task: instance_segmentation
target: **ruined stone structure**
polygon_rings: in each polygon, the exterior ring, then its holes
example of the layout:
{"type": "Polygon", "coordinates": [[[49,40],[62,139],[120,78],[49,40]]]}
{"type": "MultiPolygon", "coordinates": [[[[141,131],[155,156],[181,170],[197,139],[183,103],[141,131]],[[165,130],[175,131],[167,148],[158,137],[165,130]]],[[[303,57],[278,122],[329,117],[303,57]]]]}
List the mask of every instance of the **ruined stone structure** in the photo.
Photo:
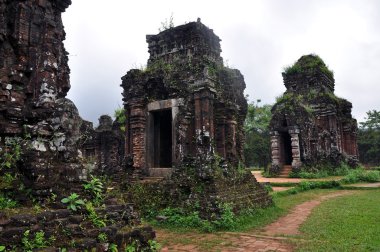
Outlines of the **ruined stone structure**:
{"type": "Polygon", "coordinates": [[[60,14],[71,4],[71,0],[0,0],[0,197],[10,202],[16,201],[22,206],[28,207],[32,200],[39,200],[43,211],[37,213],[31,208],[27,214],[16,214],[11,211],[7,212],[0,211],[0,243],[7,250],[23,250],[21,241],[28,230],[31,241],[36,236],[36,232],[42,230],[46,238],[55,236],[56,240],[47,251],[58,251],[58,247],[64,247],[74,251],[107,251],[108,244],[98,238],[98,234],[106,234],[108,242],[117,243],[122,251],[130,244],[138,244],[143,251],[149,247],[148,241],[153,239],[155,235],[151,228],[133,228],[141,222],[132,205],[119,202],[117,198],[104,196],[104,208],[92,208],[92,214],[104,222],[96,225],[90,220],[88,210],[84,207],[77,212],[69,211],[61,199],[77,192],[80,198],[90,200],[90,196],[84,192],[83,183],[89,170],[85,163],[80,148],[86,151],[85,156],[97,155],[100,168],[97,172],[114,173],[120,166],[124,146],[123,137],[110,117],[102,116],[99,127],[93,131],[91,123],[82,120],[73,102],[65,98],[70,88],[69,77],[68,57],[63,44],[65,34],[60,14]],[[90,141],[86,141],[86,137],[93,137],[90,141]]]}
{"type": "Polygon", "coordinates": [[[127,134],[126,155],[132,158],[134,169],[150,174],[155,173],[157,168],[171,168],[179,165],[186,156],[210,155],[215,152],[231,164],[236,165],[243,160],[242,144],[244,140],[243,127],[247,106],[243,93],[245,86],[243,77],[238,70],[234,70],[223,67],[222,59],[220,55],[220,39],[209,29],[200,22],[193,22],[160,33],[156,35],[148,35],[147,40],[150,56],[147,69],[143,71],[134,69],[128,72],[122,79],[122,83],[127,122],[126,130],[127,134]]]}
{"type": "Polygon", "coordinates": [[[82,121],[74,104],[65,97],[70,88],[68,58],[62,41],[66,38],[60,14],[71,4],[70,0],[57,1],[53,0],[32,0],[24,1],[18,0],[16,1],[0,1],[0,124],[1,146],[5,146],[7,139],[14,137],[27,138],[23,147],[23,163],[21,172],[25,175],[27,185],[33,188],[36,193],[48,194],[50,189],[57,186],[64,186],[68,180],[73,181],[82,177],[83,169],[80,163],[80,156],[76,145],[80,135],[80,127],[82,121]]]}
{"type": "Polygon", "coordinates": [[[243,152],[244,136],[243,125],[247,110],[247,103],[244,96],[245,83],[242,74],[237,70],[224,67],[221,56],[220,39],[208,28],[199,21],[190,23],[166,30],[156,35],[146,36],[150,55],[146,70],[131,69],[122,79],[123,98],[126,115],[126,153],[128,168],[132,170],[135,177],[142,176],[169,176],[173,172],[170,181],[173,190],[168,198],[177,199],[179,204],[187,201],[200,202],[206,216],[218,212],[219,202],[234,202],[234,207],[266,206],[272,202],[267,194],[251,175],[238,176],[238,166],[244,162],[243,152]]]}
{"type": "Polygon", "coordinates": [[[301,57],[294,65],[288,68],[282,74],[287,91],[278,99],[272,110],[273,117],[270,123],[271,137],[272,161],[271,172],[275,174],[287,166],[291,166],[293,171],[299,171],[302,165],[313,166],[320,164],[327,163],[337,166],[342,161],[346,161],[353,166],[357,162],[358,152],[356,140],[357,132],[357,123],[351,114],[352,104],[346,100],[334,95],[334,82],[333,74],[319,57],[315,55],[307,55],[301,57]]]}
{"type": "Polygon", "coordinates": [[[123,172],[125,151],[124,149],[125,145],[125,138],[120,126],[121,126],[117,121],[113,121],[111,117],[107,115],[102,115],[99,119],[99,126],[94,130],[92,123],[84,121],[81,128],[80,148],[85,159],[89,171],[96,174],[103,175],[107,175],[113,177],[123,172]]]}

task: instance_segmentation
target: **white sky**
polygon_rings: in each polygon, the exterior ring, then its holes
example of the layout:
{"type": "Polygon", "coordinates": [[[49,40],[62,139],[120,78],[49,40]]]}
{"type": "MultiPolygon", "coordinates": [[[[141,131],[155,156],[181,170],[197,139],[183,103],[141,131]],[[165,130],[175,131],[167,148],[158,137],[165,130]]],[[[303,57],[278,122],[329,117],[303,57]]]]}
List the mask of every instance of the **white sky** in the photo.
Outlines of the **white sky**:
{"type": "Polygon", "coordinates": [[[157,34],[162,22],[173,14],[174,24],[179,25],[196,20],[198,17],[221,38],[222,56],[229,66],[240,70],[244,76],[247,87],[245,91],[251,101],[261,99],[263,103],[275,103],[275,97],[281,95],[285,90],[281,74],[284,67],[293,63],[304,54],[317,53],[335,74],[335,93],[353,103],[353,116],[362,122],[367,111],[373,109],[380,110],[380,31],[378,27],[380,23],[380,0],[236,0],[232,1],[218,0],[194,0],[190,1],[176,0],[137,0],[133,1],[119,0],[74,0],[72,4],[62,16],[67,36],[65,43],[66,49],[69,53],[69,63],[71,70],[71,88],[68,97],[75,102],[82,117],[95,123],[101,114],[113,115],[113,111],[122,105],[121,77],[129,70],[146,64],[148,57],[145,34],[157,34]]]}

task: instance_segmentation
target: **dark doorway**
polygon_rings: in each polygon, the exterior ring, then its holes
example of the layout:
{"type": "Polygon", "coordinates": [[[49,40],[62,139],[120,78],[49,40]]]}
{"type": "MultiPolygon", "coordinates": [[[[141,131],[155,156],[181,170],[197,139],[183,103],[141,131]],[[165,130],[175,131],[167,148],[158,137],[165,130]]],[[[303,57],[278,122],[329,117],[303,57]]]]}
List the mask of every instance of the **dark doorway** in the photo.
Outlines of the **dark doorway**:
{"type": "Polygon", "coordinates": [[[290,134],[288,132],[284,132],[283,134],[282,132],[282,143],[283,141],[282,148],[283,146],[282,151],[285,164],[286,165],[291,165],[292,163],[292,153],[291,138],[290,134]]]}
{"type": "Polygon", "coordinates": [[[165,110],[161,110],[152,112],[153,116],[154,134],[153,145],[154,143],[154,154],[153,163],[154,167],[165,168],[172,168],[172,112],[170,108],[165,110]]]}

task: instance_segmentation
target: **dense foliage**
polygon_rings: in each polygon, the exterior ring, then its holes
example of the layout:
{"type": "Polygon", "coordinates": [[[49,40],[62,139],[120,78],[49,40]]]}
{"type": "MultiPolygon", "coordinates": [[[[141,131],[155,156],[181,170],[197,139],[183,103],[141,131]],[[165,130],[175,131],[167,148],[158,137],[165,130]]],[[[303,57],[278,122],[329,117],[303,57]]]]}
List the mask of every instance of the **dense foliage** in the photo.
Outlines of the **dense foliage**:
{"type": "Polygon", "coordinates": [[[372,110],[367,112],[367,116],[366,121],[360,123],[358,138],[358,144],[360,161],[365,164],[380,166],[380,111],[372,110]]]}
{"type": "Polygon", "coordinates": [[[251,167],[255,166],[258,167],[266,167],[270,162],[270,142],[269,127],[269,123],[271,119],[271,105],[265,105],[259,106],[260,100],[255,103],[253,102],[248,105],[248,109],[247,116],[245,122],[246,141],[244,151],[245,152],[246,166],[251,167]]]}

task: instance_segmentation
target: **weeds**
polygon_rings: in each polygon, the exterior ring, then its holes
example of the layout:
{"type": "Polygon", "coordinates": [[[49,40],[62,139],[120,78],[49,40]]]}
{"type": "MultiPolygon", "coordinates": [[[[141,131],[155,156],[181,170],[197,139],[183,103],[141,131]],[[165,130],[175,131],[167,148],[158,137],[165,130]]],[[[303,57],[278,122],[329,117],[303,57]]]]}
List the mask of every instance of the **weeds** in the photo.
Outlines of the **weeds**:
{"type": "Polygon", "coordinates": [[[10,198],[6,195],[2,193],[0,193],[0,209],[4,209],[15,208],[17,206],[18,202],[13,200],[13,199],[10,198]]]}
{"type": "Polygon", "coordinates": [[[94,226],[99,228],[107,226],[105,220],[98,216],[91,202],[87,202],[85,205],[87,213],[88,213],[88,218],[90,219],[94,226]]]}
{"type": "Polygon", "coordinates": [[[74,211],[76,211],[82,207],[85,203],[82,199],[80,199],[78,194],[74,193],[72,193],[69,197],[63,198],[61,201],[62,203],[67,204],[67,209],[74,211]]]}
{"type": "Polygon", "coordinates": [[[52,244],[55,240],[55,238],[56,237],[52,236],[48,239],[45,238],[45,233],[42,231],[36,232],[33,240],[30,237],[30,230],[28,230],[24,232],[22,240],[23,250],[26,251],[32,251],[35,249],[41,248],[45,248],[52,244]]]}
{"type": "Polygon", "coordinates": [[[94,204],[98,206],[102,203],[103,197],[103,190],[104,188],[103,183],[100,179],[96,177],[91,175],[91,179],[90,181],[83,185],[85,190],[89,192],[91,194],[94,204]]]}

